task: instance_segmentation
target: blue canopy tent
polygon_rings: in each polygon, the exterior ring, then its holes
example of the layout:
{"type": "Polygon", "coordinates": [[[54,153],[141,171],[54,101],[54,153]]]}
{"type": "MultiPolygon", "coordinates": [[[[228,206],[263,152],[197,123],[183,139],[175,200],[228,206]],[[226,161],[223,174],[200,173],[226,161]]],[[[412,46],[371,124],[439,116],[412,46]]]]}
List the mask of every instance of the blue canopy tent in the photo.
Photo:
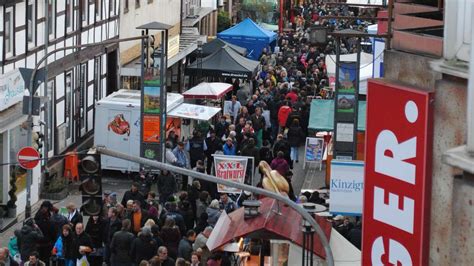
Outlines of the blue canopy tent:
{"type": "Polygon", "coordinates": [[[272,50],[276,46],[277,35],[275,32],[269,31],[264,29],[258,25],[249,18],[247,18],[240,23],[224,31],[217,34],[218,38],[219,38],[227,42],[247,49],[247,57],[256,60],[258,60],[263,48],[270,46],[272,50]]]}

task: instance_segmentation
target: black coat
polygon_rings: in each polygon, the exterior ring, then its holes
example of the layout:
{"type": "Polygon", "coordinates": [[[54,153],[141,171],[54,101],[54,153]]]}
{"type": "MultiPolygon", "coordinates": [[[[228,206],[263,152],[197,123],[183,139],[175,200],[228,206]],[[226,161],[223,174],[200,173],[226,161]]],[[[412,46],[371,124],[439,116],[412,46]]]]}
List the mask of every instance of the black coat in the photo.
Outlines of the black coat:
{"type": "MultiPolygon", "coordinates": [[[[140,228],[142,228],[145,224],[148,219],[150,219],[150,217],[147,211],[142,209],[141,212],[140,228]]],[[[135,225],[134,223],[133,214],[135,213],[131,212],[129,217],[126,217],[131,221],[131,225],[130,229],[132,233],[135,225]]],[[[136,233],[138,233],[137,231],[136,233]]]]}
{"type": "Polygon", "coordinates": [[[26,261],[29,259],[29,255],[33,252],[37,252],[38,245],[37,242],[43,238],[43,234],[39,228],[35,228],[29,225],[25,225],[19,230],[15,230],[15,236],[17,237],[18,249],[21,255],[22,261],[26,261]]]}
{"type": "Polygon", "coordinates": [[[138,237],[133,240],[131,248],[131,255],[132,259],[135,263],[137,265],[143,260],[150,260],[156,253],[159,247],[157,242],[149,235],[144,235],[140,234],[138,237]]]}
{"type": "Polygon", "coordinates": [[[91,217],[87,224],[85,231],[90,237],[92,241],[93,245],[92,247],[95,248],[100,248],[102,247],[104,242],[105,242],[105,234],[104,236],[105,223],[99,219],[97,223],[94,223],[91,217]]]}
{"type": "Polygon", "coordinates": [[[273,155],[276,156],[278,152],[279,151],[285,152],[284,153],[284,158],[288,161],[290,161],[290,147],[289,142],[283,139],[276,142],[273,149],[273,155]]]}
{"type": "Polygon", "coordinates": [[[191,261],[191,255],[193,251],[192,243],[187,239],[183,237],[179,243],[178,252],[178,256],[179,258],[183,258],[187,261],[191,261]]]}
{"type": "Polygon", "coordinates": [[[71,227],[74,229],[77,223],[83,223],[83,217],[80,213],[79,211],[76,211],[72,218],[71,218],[70,222],[73,226],[71,227]]]}
{"type": "Polygon", "coordinates": [[[144,197],[139,191],[133,192],[131,190],[127,190],[129,191],[126,191],[122,200],[121,203],[125,207],[128,200],[133,200],[133,201],[137,200],[141,202],[141,206],[146,206],[146,203],[144,197]]]}
{"type": "Polygon", "coordinates": [[[290,127],[287,133],[287,137],[290,147],[299,147],[305,138],[304,132],[300,126],[293,126],[291,127],[290,127]]]}
{"type": "Polygon", "coordinates": [[[121,263],[126,264],[124,263],[132,264],[133,261],[130,253],[133,240],[135,238],[133,234],[127,231],[122,230],[115,233],[113,237],[110,245],[111,257],[111,261],[112,265],[115,263],[121,263]]]}
{"type": "Polygon", "coordinates": [[[104,229],[104,242],[108,245],[110,244],[113,236],[116,232],[120,231],[122,224],[121,225],[121,220],[117,218],[114,220],[112,220],[109,218],[106,223],[104,229]]]}
{"type": "Polygon", "coordinates": [[[217,137],[213,139],[210,137],[206,138],[206,142],[207,150],[205,151],[206,155],[208,158],[212,158],[212,154],[219,150],[222,150],[222,144],[219,138],[216,136],[217,137]]]}
{"type": "MultiPolygon", "coordinates": [[[[183,217],[186,228],[188,230],[192,229],[194,227],[194,223],[195,219],[194,212],[191,207],[187,209],[182,209],[181,208],[180,213],[183,217]]],[[[185,233],[186,232],[183,232],[183,236],[185,233]]]]}
{"type": "Polygon", "coordinates": [[[90,237],[87,233],[83,232],[83,233],[79,235],[73,234],[73,243],[72,248],[74,252],[75,256],[76,259],[80,259],[83,255],[79,253],[79,248],[80,246],[84,246],[88,247],[92,249],[93,247],[92,241],[90,237]]]}

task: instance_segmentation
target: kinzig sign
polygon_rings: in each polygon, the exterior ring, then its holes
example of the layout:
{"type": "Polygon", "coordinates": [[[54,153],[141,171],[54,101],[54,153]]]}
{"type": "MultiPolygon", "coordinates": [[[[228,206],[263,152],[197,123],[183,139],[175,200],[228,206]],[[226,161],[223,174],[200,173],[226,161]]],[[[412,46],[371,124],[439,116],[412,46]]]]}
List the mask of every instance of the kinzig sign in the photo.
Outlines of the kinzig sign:
{"type": "Polygon", "coordinates": [[[431,188],[431,173],[433,93],[404,87],[381,80],[371,80],[368,85],[367,104],[366,155],[363,219],[362,265],[428,265],[431,188]]]}
{"type": "Polygon", "coordinates": [[[19,69],[14,70],[1,76],[0,77],[0,112],[6,109],[23,100],[25,85],[21,75],[19,69]]]}

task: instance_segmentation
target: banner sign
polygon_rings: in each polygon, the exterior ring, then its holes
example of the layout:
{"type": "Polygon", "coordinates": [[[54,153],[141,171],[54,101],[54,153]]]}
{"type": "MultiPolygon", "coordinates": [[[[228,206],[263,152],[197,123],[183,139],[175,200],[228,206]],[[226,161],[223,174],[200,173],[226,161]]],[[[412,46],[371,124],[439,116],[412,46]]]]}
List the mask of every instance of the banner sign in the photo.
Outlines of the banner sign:
{"type": "Polygon", "coordinates": [[[23,100],[24,93],[25,89],[25,82],[22,77],[19,69],[16,69],[4,75],[0,75],[0,111],[4,110],[19,102],[23,100]]]}
{"type": "Polygon", "coordinates": [[[322,138],[313,138],[307,137],[306,139],[305,152],[305,162],[319,162],[323,160],[324,146],[324,139],[322,138]]]}
{"type": "Polygon", "coordinates": [[[330,203],[329,210],[330,212],[349,216],[359,216],[362,214],[364,181],[364,161],[355,161],[333,160],[331,162],[330,191],[330,203]]]}
{"type": "Polygon", "coordinates": [[[429,237],[431,189],[432,138],[433,130],[433,93],[409,88],[379,80],[370,80],[368,84],[366,144],[366,156],[364,200],[362,265],[429,265],[429,237]]]}
{"type": "MultiPolygon", "coordinates": [[[[248,157],[238,156],[234,156],[220,155],[214,154],[214,160],[215,174],[217,178],[235,182],[243,184],[245,182],[245,178],[247,170],[248,157]]],[[[241,190],[233,188],[218,184],[218,193],[240,193],[241,190]]]]}
{"type": "MultiPolygon", "coordinates": [[[[155,43],[154,38],[142,40],[142,82],[141,105],[141,144],[140,155],[148,159],[162,161],[163,157],[163,149],[164,135],[160,132],[165,128],[166,122],[166,88],[165,85],[166,55],[158,48],[162,43],[155,43]]],[[[162,33],[161,41],[164,39],[164,33],[162,33]]]]}

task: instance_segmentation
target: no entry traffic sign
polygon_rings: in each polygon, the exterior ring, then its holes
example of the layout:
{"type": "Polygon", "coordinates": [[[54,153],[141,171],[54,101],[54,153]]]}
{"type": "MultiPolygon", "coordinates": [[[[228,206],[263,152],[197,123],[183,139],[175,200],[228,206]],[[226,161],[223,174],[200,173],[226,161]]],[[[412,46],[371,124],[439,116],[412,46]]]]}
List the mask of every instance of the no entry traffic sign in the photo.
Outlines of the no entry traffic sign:
{"type": "Polygon", "coordinates": [[[32,147],[25,147],[21,149],[20,150],[17,155],[17,159],[21,167],[25,169],[32,169],[38,165],[40,157],[40,155],[38,151],[32,147]]]}

